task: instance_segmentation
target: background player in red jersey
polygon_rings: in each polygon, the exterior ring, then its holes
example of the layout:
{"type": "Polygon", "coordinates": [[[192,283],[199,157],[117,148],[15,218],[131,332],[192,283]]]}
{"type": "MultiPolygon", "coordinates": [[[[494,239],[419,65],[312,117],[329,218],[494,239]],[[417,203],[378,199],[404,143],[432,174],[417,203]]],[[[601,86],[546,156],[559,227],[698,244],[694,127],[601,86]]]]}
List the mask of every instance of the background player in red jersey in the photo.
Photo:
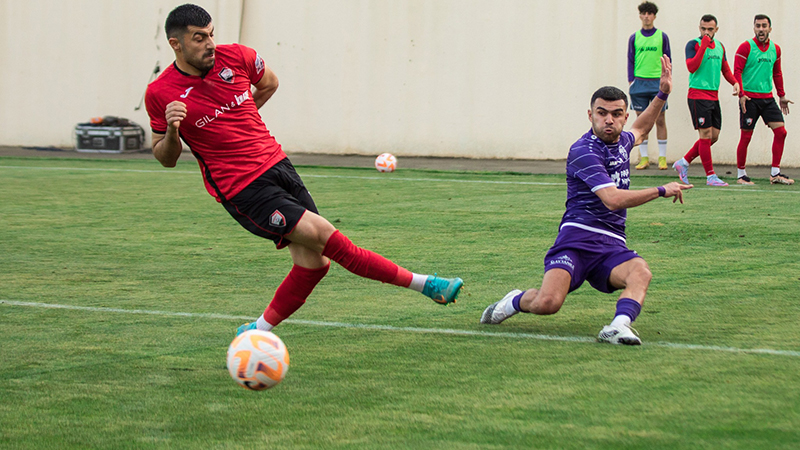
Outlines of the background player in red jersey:
{"type": "Polygon", "coordinates": [[[151,121],[154,155],[165,167],[174,167],[182,151],[181,139],[187,143],[198,161],[207,189],[244,228],[259,236],[273,240],[278,248],[288,247],[294,265],[258,321],[239,326],[237,334],[249,329],[270,330],[302,306],[315,287],[328,271],[331,259],[359,276],[417,290],[442,305],[454,302],[463,283],[459,277],[450,279],[412,273],[376,253],[357,247],[328,221],[319,215],[313,200],[285,154],[266,128],[258,111],[278,89],[278,78],[254,50],[237,44],[217,46],[214,41],[214,29],[210,15],[199,6],[187,4],[175,8],[167,17],[165,31],[176,58],[174,63],[156,80],[148,86],[145,101],[151,121]]]}
{"type": "Polygon", "coordinates": [[[733,95],[738,95],[739,87],[727,62],[727,56],[723,43],[714,39],[719,26],[715,16],[708,14],[701,18],[699,27],[700,37],[690,40],[685,49],[687,69],[690,73],[689,82],[688,103],[694,127],[699,132],[699,139],[683,158],[675,162],[673,167],[678,173],[682,182],[688,184],[688,165],[699,156],[707,176],[707,186],[728,186],[715,173],[712,160],[711,147],[718,139],[722,123],[722,116],[718,96],[721,74],[734,88],[733,95]]]}
{"type": "Polygon", "coordinates": [[[737,150],[738,178],[747,183],[752,183],[745,171],[747,150],[757,121],[760,116],[766,125],[772,129],[774,134],[772,149],[771,183],[791,185],[795,181],[780,173],[780,163],[782,158],[786,136],[783,114],[789,114],[789,104],[794,103],[785,97],[781,64],[781,48],[770,40],[771,20],[768,16],[760,14],[754,17],[754,27],[755,37],[741,44],[737,50],[734,67],[734,75],[741,87],[740,98],[740,121],[741,135],[737,150]],[[779,96],[780,108],[776,103],[772,94],[773,82],[779,96]]]}

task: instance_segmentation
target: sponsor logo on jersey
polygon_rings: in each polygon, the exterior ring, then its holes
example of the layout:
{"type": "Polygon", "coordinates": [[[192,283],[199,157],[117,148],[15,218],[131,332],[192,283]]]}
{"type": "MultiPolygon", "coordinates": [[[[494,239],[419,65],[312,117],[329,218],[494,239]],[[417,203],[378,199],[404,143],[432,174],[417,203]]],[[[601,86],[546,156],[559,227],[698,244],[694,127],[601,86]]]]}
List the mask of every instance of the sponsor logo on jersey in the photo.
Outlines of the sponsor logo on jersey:
{"type": "Polygon", "coordinates": [[[191,88],[186,89],[185,93],[179,96],[182,98],[187,98],[191,90],[195,88],[193,87],[189,87],[191,88]]]}
{"type": "Polygon", "coordinates": [[[243,103],[251,98],[251,94],[249,90],[245,90],[241,95],[234,95],[234,100],[227,104],[219,106],[215,109],[213,116],[206,114],[202,118],[197,120],[194,124],[199,128],[201,128],[215,120],[218,117],[230,111],[234,108],[243,104],[243,103]]]}
{"type": "Polygon", "coordinates": [[[255,65],[255,66],[257,73],[261,73],[264,69],[265,68],[265,64],[262,58],[259,54],[256,54],[255,65]]]}
{"type": "Polygon", "coordinates": [[[283,227],[287,224],[285,218],[281,212],[276,209],[271,215],[269,219],[269,224],[274,227],[283,227]]]}
{"type": "Polygon", "coordinates": [[[228,83],[233,83],[234,81],[234,73],[230,68],[224,67],[219,73],[220,78],[224,81],[228,83]]]}

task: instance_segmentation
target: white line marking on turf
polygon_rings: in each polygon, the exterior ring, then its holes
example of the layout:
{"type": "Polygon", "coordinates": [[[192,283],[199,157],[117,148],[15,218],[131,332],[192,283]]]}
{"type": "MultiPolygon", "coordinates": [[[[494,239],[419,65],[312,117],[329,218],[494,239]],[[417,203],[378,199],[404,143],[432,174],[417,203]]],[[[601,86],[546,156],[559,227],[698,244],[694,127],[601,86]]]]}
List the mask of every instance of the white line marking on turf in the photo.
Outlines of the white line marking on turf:
{"type": "MultiPolygon", "coordinates": [[[[471,180],[444,178],[413,178],[369,176],[324,175],[301,174],[302,178],[322,178],[385,181],[430,182],[493,184],[546,186],[565,186],[567,183],[513,181],[491,180],[471,180]]],[[[156,170],[132,169],[98,168],[58,167],[16,166],[0,166],[0,169],[28,169],[51,170],[68,170],[106,172],[152,173],[177,174],[196,174],[198,171],[186,171],[166,169],[156,170]]],[[[800,194],[800,191],[790,190],[768,190],[739,185],[732,185],[727,187],[693,187],[694,190],[726,192],[761,192],[795,194],[800,194]]],[[[657,186],[634,186],[634,190],[651,188],[657,186]]],[[[533,175],[547,175],[545,174],[529,174],[533,175]]]]}
{"type": "MultiPolygon", "coordinates": [[[[387,325],[377,325],[288,319],[283,322],[291,324],[326,327],[390,331],[467,336],[492,337],[585,343],[596,343],[595,339],[586,337],[544,335],[540,334],[491,332],[466,330],[408,327],[398,327],[387,325]]],[[[182,317],[252,321],[254,317],[206,313],[195,313],[101,307],[95,307],[0,300],[0,304],[15,306],[54,309],[76,310],[83,311],[130,314],[139,314],[172,317],[182,317]]],[[[763,348],[749,349],[721,346],[684,344],[665,342],[644,343],[645,346],[660,347],[683,350],[697,350],[751,354],[762,354],[782,356],[800,357],[800,351],[779,350],[763,348]]]]}

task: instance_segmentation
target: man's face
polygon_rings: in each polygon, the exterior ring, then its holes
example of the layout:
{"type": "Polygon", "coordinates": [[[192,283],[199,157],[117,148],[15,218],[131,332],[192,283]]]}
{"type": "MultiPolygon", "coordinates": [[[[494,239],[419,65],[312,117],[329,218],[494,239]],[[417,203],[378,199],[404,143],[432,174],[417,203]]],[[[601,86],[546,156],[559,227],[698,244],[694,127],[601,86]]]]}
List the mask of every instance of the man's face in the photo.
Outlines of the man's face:
{"type": "Polygon", "coordinates": [[[706,22],[701,20],[699,28],[701,37],[705,36],[709,36],[709,38],[713,39],[718,29],[717,25],[715,21],[710,21],[706,22]]]}
{"type": "Polygon", "coordinates": [[[215,56],[214,28],[212,22],[207,26],[202,28],[194,26],[188,26],[187,32],[178,38],[172,38],[169,40],[171,45],[175,51],[177,56],[181,57],[189,65],[193,67],[203,74],[209,71],[214,66],[215,56]]]}
{"type": "Polygon", "coordinates": [[[621,100],[609,101],[597,98],[591,108],[588,112],[594,134],[605,143],[610,144],[617,142],[628,117],[625,101],[621,100]]]}
{"type": "Polygon", "coordinates": [[[754,21],[754,30],[756,37],[758,41],[764,43],[769,39],[769,35],[771,31],[771,27],[768,19],[762,19],[754,21]]]}
{"type": "Polygon", "coordinates": [[[648,12],[644,12],[646,13],[640,13],[639,16],[642,23],[642,27],[645,29],[649,29],[653,27],[654,19],[655,21],[656,16],[655,14],[648,12]]]}

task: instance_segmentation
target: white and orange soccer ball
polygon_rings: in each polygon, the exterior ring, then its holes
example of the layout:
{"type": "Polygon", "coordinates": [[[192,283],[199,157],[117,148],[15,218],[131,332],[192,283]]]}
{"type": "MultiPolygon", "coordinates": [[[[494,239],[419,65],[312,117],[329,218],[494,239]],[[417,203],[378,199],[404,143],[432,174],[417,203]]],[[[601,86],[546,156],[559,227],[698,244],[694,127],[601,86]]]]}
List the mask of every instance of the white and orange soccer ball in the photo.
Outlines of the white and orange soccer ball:
{"type": "Polygon", "coordinates": [[[271,388],[278,384],[284,379],[289,367],[289,355],[286,347],[279,337],[270,332],[253,329],[246,331],[235,338],[230,345],[227,354],[227,367],[232,378],[240,385],[251,390],[262,390],[271,388]]]}
{"type": "Polygon", "coordinates": [[[377,157],[375,161],[375,165],[376,169],[380,172],[391,172],[395,170],[397,166],[397,160],[395,156],[390,153],[382,153],[377,157]]]}

